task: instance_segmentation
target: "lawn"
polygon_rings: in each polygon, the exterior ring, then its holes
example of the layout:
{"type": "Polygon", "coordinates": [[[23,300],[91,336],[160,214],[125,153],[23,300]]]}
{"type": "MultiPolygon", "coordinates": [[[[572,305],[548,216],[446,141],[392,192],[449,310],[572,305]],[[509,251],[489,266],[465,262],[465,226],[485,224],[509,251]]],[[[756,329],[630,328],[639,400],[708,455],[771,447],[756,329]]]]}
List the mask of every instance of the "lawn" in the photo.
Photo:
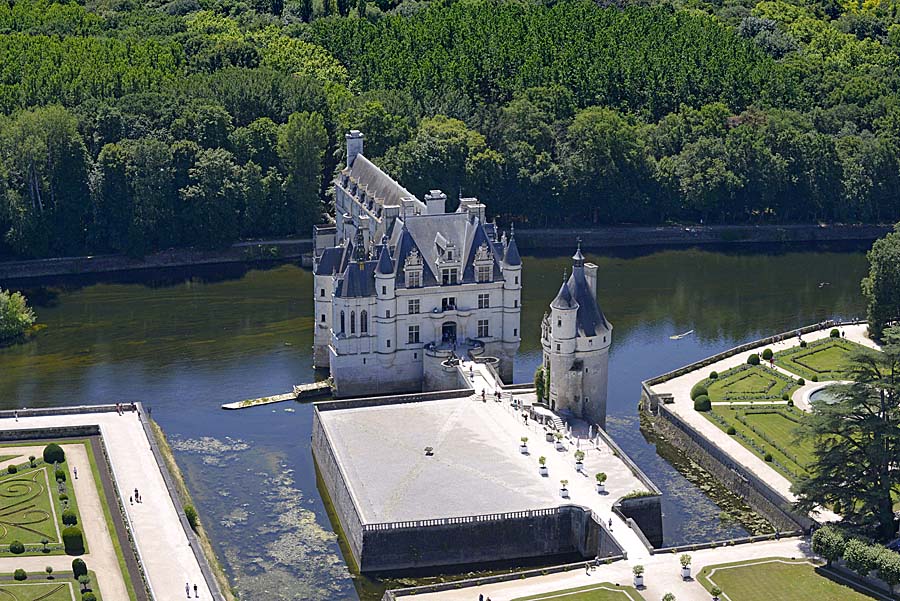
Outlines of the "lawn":
{"type": "Polygon", "coordinates": [[[709,566],[702,569],[697,579],[708,591],[715,585],[722,589],[724,594],[721,599],[729,601],[770,601],[778,599],[789,599],[793,601],[863,601],[882,598],[875,595],[870,596],[826,576],[824,572],[807,561],[801,560],[797,561],[775,558],[769,558],[742,562],[709,566]]]}
{"type": "Polygon", "coordinates": [[[762,366],[742,365],[720,374],[717,379],[707,379],[702,383],[707,387],[709,399],[713,402],[782,401],[784,394],[792,394],[799,386],[793,379],[783,374],[762,366]]]}
{"type": "Polygon", "coordinates": [[[7,461],[11,459],[16,459],[14,458],[19,457],[19,455],[6,455],[0,454],[0,463],[7,461]]]}
{"type": "Polygon", "coordinates": [[[531,596],[516,598],[511,601],[540,601],[544,600],[563,601],[644,601],[643,597],[633,588],[629,586],[621,586],[607,582],[587,586],[544,593],[531,596]]]}
{"type": "Polygon", "coordinates": [[[795,347],[774,354],[775,364],[811,381],[822,381],[846,379],[846,372],[851,362],[851,356],[860,351],[870,351],[866,347],[844,339],[836,338],[830,338],[810,343],[806,348],[795,347]]]}
{"type": "Polygon", "coordinates": [[[58,467],[66,473],[66,480],[61,484],[56,482],[54,466],[46,464],[39,457],[35,461],[35,467],[31,467],[29,461],[23,457],[23,463],[16,464],[17,472],[11,475],[6,468],[0,474],[0,545],[7,545],[17,540],[27,546],[24,555],[49,554],[63,554],[61,532],[66,527],[62,522],[62,511],[67,508],[74,510],[80,528],[81,520],[72,484],[72,475],[66,462],[60,463],[58,467]],[[48,551],[43,551],[42,542],[45,538],[49,544],[48,551]],[[63,490],[67,498],[60,499],[63,490]]]}
{"type": "Polygon", "coordinates": [[[732,408],[725,406],[715,406],[712,411],[702,414],[724,431],[730,426],[735,428],[735,433],[731,436],[762,459],[769,452],[772,456],[772,467],[793,482],[806,473],[806,468],[813,460],[813,446],[811,442],[796,443],[794,439],[794,431],[798,424],[792,419],[800,419],[803,414],[800,410],[782,405],[767,405],[760,404],[751,408],[745,406],[732,408]]]}
{"type": "Polygon", "coordinates": [[[0,583],[0,601],[75,601],[77,597],[73,594],[79,590],[77,583],[73,584],[72,580],[55,580],[44,582],[18,582],[0,583]]]}

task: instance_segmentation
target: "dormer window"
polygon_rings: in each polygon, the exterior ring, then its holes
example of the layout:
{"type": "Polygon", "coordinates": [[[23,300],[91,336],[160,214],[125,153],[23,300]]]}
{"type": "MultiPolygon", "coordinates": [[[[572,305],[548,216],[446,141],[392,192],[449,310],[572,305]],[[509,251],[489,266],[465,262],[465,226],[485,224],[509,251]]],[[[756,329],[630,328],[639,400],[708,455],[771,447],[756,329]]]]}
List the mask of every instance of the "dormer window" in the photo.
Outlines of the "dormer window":
{"type": "Polygon", "coordinates": [[[442,280],[442,285],[454,285],[458,283],[458,268],[444,268],[441,270],[442,280]]]}
{"type": "Polygon", "coordinates": [[[493,259],[487,243],[483,243],[477,248],[474,259],[476,281],[480,283],[491,282],[493,273],[493,259]]]}
{"type": "Polygon", "coordinates": [[[422,286],[422,276],[424,267],[422,258],[417,249],[413,248],[409,253],[404,264],[404,274],[407,288],[417,288],[422,286]]]}
{"type": "Polygon", "coordinates": [[[479,265],[477,268],[477,280],[479,283],[490,282],[491,278],[491,265],[479,265]]]}

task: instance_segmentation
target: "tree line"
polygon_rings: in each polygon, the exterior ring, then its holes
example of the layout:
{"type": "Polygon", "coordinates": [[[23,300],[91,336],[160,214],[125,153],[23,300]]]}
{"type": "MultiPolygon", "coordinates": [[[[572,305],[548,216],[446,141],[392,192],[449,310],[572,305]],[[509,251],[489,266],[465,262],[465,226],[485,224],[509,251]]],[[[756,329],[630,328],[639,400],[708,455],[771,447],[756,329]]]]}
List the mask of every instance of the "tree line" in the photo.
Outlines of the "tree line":
{"type": "Polygon", "coordinates": [[[354,127],[367,133],[366,152],[417,195],[437,186],[450,195],[479,195],[494,216],[526,226],[684,222],[753,223],[802,221],[881,222],[900,218],[900,108],[897,73],[900,28],[888,7],[772,2],[694,3],[689,10],[670,0],[654,0],[622,8],[581,0],[530,3],[496,0],[351,2],[347,0],[172,0],[167,2],[17,0],[0,4],[0,255],[34,257],[91,252],[141,253],[179,245],[219,246],[243,238],[308,234],[329,210],[329,181],[343,160],[343,132],[354,127]]]}

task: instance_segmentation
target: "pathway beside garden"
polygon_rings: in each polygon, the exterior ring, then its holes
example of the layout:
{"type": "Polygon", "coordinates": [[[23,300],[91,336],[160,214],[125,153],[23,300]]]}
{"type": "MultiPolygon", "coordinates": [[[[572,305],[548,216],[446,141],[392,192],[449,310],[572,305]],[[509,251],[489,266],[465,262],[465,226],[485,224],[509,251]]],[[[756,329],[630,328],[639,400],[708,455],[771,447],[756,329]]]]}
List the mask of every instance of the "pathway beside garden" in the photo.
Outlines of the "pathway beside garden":
{"type": "MultiPolygon", "coordinates": [[[[425,601],[473,601],[481,595],[494,601],[509,601],[516,598],[574,588],[601,582],[611,582],[629,586],[633,584],[632,567],[637,564],[645,566],[644,579],[645,588],[640,591],[647,601],[656,601],[668,592],[673,593],[678,601],[709,601],[710,595],[696,579],[683,580],[681,576],[680,553],[664,553],[600,566],[588,575],[583,569],[474,587],[469,587],[432,593],[418,593],[413,598],[425,601]]],[[[690,552],[692,573],[695,577],[704,566],[731,562],[773,557],[796,558],[814,558],[805,539],[794,538],[777,541],[759,542],[690,552]]]]}
{"type": "MultiPolygon", "coordinates": [[[[200,599],[212,598],[155,458],[141,422],[135,413],[127,412],[122,415],[112,412],[54,415],[0,419],[0,430],[60,427],[79,425],[99,425],[111,461],[115,485],[125,502],[139,488],[142,501],[125,507],[146,574],[156,599],[174,600],[184,598],[184,583],[197,584],[200,599]]],[[[86,454],[79,456],[76,450],[73,454],[71,465],[79,467],[79,480],[74,480],[81,518],[91,525],[85,532],[96,531],[101,527],[94,521],[101,520],[104,531],[106,527],[95,489],[96,505],[91,504],[89,492],[79,487],[79,483],[86,485],[90,469],[86,454]]],[[[114,572],[121,574],[116,558],[112,556],[113,565],[99,558],[103,545],[89,536],[88,543],[91,553],[83,557],[91,570],[95,570],[100,581],[100,590],[105,601],[123,601],[128,598],[123,589],[112,588],[109,595],[104,586],[113,576],[108,575],[114,572]]],[[[15,566],[30,570],[31,560],[36,560],[35,571],[43,571],[45,565],[53,565],[55,569],[71,569],[71,556],[14,558],[15,566]],[[64,562],[67,567],[57,566],[55,562],[64,562]]],[[[4,563],[0,563],[0,571],[7,571],[4,563]]],[[[131,553],[130,547],[125,546],[123,553],[131,553]]],[[[135,587],[141,587],[143,583],[135,582],[135,587]]]]}

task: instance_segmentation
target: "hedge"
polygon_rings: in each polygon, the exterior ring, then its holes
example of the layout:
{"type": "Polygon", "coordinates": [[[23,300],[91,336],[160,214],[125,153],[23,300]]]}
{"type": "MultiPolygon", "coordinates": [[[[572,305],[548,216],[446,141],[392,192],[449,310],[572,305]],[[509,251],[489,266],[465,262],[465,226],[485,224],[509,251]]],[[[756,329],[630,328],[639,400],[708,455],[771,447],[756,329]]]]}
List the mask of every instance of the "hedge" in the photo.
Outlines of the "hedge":
{"type": "Polygon", "coordinates": [[[11,542],[9,548],[10,552],[14,554],[21,554],[25,552],[25,548],[23,543],[19,540],[15,540],[11,542]]]}
{"type": "Polygon", "coordinates": [[[67,480],[67,475],[65,470],[61,468],[56,468],[54,476],[56,481],[58,482],[63,481],[63,482],[67,480]]]}
{"type": "Polygon", "coordinates": [[[79,555],[85,553],[83,535],[81,529],[76,526],[69,526],[62,531],[63,541],[66,553],[70,555],[79,555]]]}
{"type": "Polygon", "coordinates": [[[835,328],[830,331],[830,337],[833,338],[841,338],[839,330],[835,328]]]}
{"type": "Polygon", "coordinates": [[[82,596],[82,601],[95,601],[97,600],[96,595],[92,592],[85,592],[82,596]]]}
{"type": "Polygon", "coordinates": [[[698,411],[711,411],[711,402],[708,396],[704,394],[699,396],[694,399],[694,409],[698,411]]]}
{"type": "Polygon", "coordinates": [[[694,400],[699,396],[704,395],[708,395],[708,391],[702,382],[699,382],[693,386],[691,390],[690,395],[691,399],[694,400]]]}
{"type": "Polygon", "coordinates": [[[769,348],[764,349],[764,350],[762,354],[762,358],[767,361],[773,358],[773,351],[769,348]]]}
{"type": "Polygon", "coordinates": [[[25,570],[20,568],[21,569],[16,569],[14,572],[14,579],[18,581],[23,581],[27,579],[27,574],[25,570]]]}
{"type": "Polygon", "coordinates": [[[62,448],[57,443],[51,443],[44,448],[43,455],[44,462],[51,464],[56,463],[63,463],[65,460],[65,454],[62,448]]]}
{"type": "Polygon", "coordinates": [[[73,526],[77,524],[78,520],[77,515],[74,510],[70,509],[65,509],[62,513],[61,517],[63,524],[69,526],[73,526]]]}
{"type": "Polygon", "coordinates": [[[14,465],[9,465],[7,468],[7,472],[10,474],[16,474],[17,472],[17,467],[14,465]]]}
{"type": "Polygon", "coordinates": [[[752,365],[759,365],[760,361],[759,355],[755,354],[751,354],[748,358],[747,360],[747,364],[752,365]]]}
{"type": "Polygon", "coordinates": [[[75,579],[82,575],[87,575],[88,571],[87,567],[84,561],[80,558],[75,558],[72,562],[72,569],[75,579]]]}

